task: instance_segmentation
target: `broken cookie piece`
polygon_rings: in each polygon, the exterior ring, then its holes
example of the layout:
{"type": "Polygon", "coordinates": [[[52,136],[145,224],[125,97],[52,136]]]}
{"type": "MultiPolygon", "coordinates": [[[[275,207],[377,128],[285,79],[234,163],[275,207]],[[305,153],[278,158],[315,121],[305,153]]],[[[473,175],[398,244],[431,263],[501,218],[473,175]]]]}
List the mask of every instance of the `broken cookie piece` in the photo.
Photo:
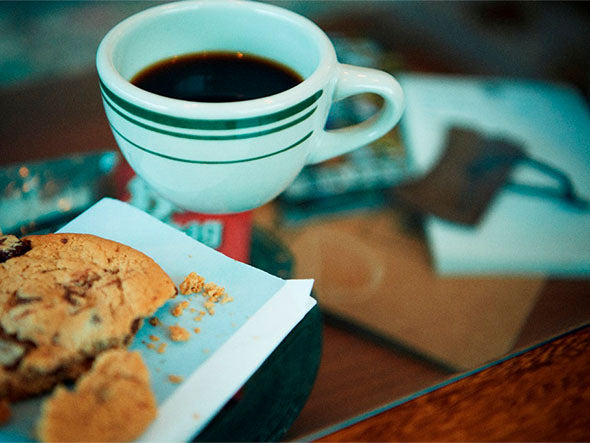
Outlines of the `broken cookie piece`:
{"type": "Polygon", "coordinates": [[[149,373],[139,353],[122,350],[110,350],[101,354],[95,361],[90,371],[79,379],[73,392],[62,386],[57,387],[52,396],[43,403],[41,417],[37,425],[38,438],[43,441],[128,441],[138,438],[157,415],[156,401],[149,383],[149,373]]]}

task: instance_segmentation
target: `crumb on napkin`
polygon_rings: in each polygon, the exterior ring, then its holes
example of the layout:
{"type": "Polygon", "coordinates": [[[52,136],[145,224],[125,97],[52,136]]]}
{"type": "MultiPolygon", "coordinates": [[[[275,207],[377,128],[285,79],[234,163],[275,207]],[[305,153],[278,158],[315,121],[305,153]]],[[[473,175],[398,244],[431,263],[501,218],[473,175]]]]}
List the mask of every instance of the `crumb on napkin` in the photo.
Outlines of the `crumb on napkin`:
{"type": "Polygon", "coordinates": [[[174,375],[175,374],[171,374],[168,376],[168,380],[173,383],[181,383],[184,379],[182,376],[174,375]]]}
{"type": "Polygon", "coordinates": [[[179,287],[181,294],[185,295],[189,295],[195,293],[197,293],[201,291],[203,287],[205,279],[199,275],[195,272],[190,272],[185,278],[179,287]]]}
{"type": "Polygon", "coordinates": [[[189,331],[182,327],[180,326],[174,325],[169,327],[170,335],[171,340],[176,341],[185,341],[189,340],[190,336],[190,335],[189,331]]]}
{"type": "Polygon", "coordinates": [[[185,309],[189,307],[189,302],[187,301],[183,301],[179,303],[178,303],[172,308],[171,312],[173,316],[178,317],[182,315],[185,309]]]}

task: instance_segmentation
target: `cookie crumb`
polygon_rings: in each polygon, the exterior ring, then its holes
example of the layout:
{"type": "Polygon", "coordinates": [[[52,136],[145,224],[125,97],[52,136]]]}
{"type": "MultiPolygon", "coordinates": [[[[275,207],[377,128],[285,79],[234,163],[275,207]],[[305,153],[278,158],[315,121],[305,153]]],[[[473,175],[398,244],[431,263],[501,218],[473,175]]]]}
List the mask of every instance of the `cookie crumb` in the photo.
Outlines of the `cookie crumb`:
{"type": "Polygon", "coordinates": [[[149,335],[150,340],[155,341],[159,341],[159,337],[152,334],[153,335],[149,335]]]}
{"type": "Polygon", "coordinates": [[[182,315],[185,309],[189,306],[189,302],[188,301],[184,301],[175,305],[171,312],[175,317],[178,317],[182,315]]]}
{"type": "Polygon", "coordinates": [[[201,332],[200,328],[196,327],[195,329],[194,327],[194,331],[195,333],[199,333],[201,332]]]}
{"type": "Polygon", "coordinates": [[[169,327],[170,335],[171,340],[176,341],[188,341],[190,337],[190,335],[189,331],[182,327],[174,325],[169,327]]]}
{"type": "Polygon", "coordinates": [[[194,321],[199,322],[202,320],[202,316],[197,316],[199,317],[195,317],[194,320],[194,321]]]}
{"type": "Polygon", "coordinates": [[[214,304],[212,301],[205,301],[203,305],[209,314],[209,315],[213,315],[215,314],[214,307],[213,308],[214,304]]]}
{"type": "Polygon", "coordinates": [[[159,354],[163,354],[164,353],[166,349],[167,343],[161,342],[163,343],[160,343],[157,349],[157,351],[159,354]]]}
{"type": "Polygon", "coordinates": [[[149,320],[150,325],[154,326],[158,326],[162,324],[161,323],[157,316],[156,318],[155,315],[153,318],[152,316],[149,320]]]}
{"type": "Polygon", "coordinates": [[[152,343],[146,343],[146,347],[149,349],[153,349],[152,350],[156,348],[154,344],[152,343]]]}
{"type": "Polygon", "coordinates": [[[168,376],[168,380],[173,383],[181,383],[183,380],[183,378],[184,377],[172,374],[171,374],[168,376]]]}
{"type": "Polygon", "coordinates": [[[203,290],[203,294],[207,297],[209,301],[216,302],[220,299],[221,296],[225,293],[225,289],[213,282],[209,282],[204,285],[203,290]]]}
{"type": "Polygon", "coordinates": [[[224,292],[221,298],[220,303],[221,304],[226,304],[226,303],[234,301],[233,297],[229,296],[228,294],[224,292]]]}
{"type": "Polygon", "coordinates": [[[183,281],[179,286],[181,294],[185,295],[189,295],[191,294],[200,292],[203,288],[204,282],[204,278],[200,276],[195,272],[192,272],[187,275],[183,281]]]}

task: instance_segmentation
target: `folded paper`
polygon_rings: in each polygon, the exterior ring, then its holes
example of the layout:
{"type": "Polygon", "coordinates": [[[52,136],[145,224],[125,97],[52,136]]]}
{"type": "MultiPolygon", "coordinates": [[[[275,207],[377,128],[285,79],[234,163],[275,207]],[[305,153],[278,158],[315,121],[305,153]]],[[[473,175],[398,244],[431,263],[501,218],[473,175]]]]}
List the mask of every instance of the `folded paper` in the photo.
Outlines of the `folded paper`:
{"type": "MultiPolygon", "coordinates": [[[[187,441],[201,430],[248,379],[316,303],[310,296],[312,280],[283,280],[250,266],[234,260],[202,244],[140,210],[117,200],[104,198],[61,229],[61,232],[89,233],[127,244],[152,257],[169,275],[178,287],[187,274],[193,271],[224,288],[233,299],[230,303],[216,306],[214,315],[204,314],[198,323],[193,318],[200,316],[198,307],[204,297],[199,296],[190,302],[196,312],[188,312],[177,318],[170,312],[172,307],[186,297],[180,295],[163,306],[155,314],[161,322],[161,326],[153,326],[146,321],[129,348],[140,352],[150,372],[151,383],[158,405],[158,417],[140,439],[154,441],[187,441]],[[180,325],[190,332],[191,338],[185,342],[172,342],[167,337],[169,325],[180,325]],[[182,383],[171,383],[169,375],[180,377],[182,383]],[[166,343],[165,353],[156,352],[160,343],[166,343]],[[150,335],[156,335],[160,340],[152,342],[150,335]],[[156,342],[156,349],[146,346],[156,342]],[[200,329],[199,333],[194,332],[195,327],[200,329]]],[[[42,397],[14,404],[12,420],[0,429],[0,441],[29,440],[39,414],[42,397]]]]}

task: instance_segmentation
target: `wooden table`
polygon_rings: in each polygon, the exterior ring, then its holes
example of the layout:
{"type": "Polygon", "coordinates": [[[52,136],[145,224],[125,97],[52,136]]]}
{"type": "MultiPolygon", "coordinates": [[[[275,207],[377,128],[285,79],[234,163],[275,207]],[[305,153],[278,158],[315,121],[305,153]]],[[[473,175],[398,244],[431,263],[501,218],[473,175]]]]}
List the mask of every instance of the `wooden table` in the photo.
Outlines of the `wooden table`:
{"type": "Polygon", "coordinates": [[[323,437],[321,441],[552,441],[587,441],[590,435],[590,326],[477,372],[465,374],[422,396],[323,437]]]}
{"type": "MultiPolygon", "coordinates": [[[[453,374],[402,349],[380,343],[332,322],[325,321],[323,357],[315,387],[305,407],[285,438],[290,439],[322,438],[328,440],[590,440],[590,329],[581,329],[503,362],[467,374],[453,374]],[[417,391],[423,394],[412,400],[417,391]]],[[[115,149],[115,143],[108,127],[99,98],[97,79],[93,71],[75,77],[60,79],[0,92],[1,119],[0,124],[0,164],[50,158],[75,152],[115,149]]],[[[560,312],[540,308],[531,314],[528,327],[531,335],[522,339],[521,347],[527,347],[540,333],[546,336],[559,334],[563,319],[578,315],[574,306],[566,303],[560,312]]],[[[575,300],[590,296],[590,282],[550,280],[542,291],[540,305],[556,297],[575,300]]]]}

